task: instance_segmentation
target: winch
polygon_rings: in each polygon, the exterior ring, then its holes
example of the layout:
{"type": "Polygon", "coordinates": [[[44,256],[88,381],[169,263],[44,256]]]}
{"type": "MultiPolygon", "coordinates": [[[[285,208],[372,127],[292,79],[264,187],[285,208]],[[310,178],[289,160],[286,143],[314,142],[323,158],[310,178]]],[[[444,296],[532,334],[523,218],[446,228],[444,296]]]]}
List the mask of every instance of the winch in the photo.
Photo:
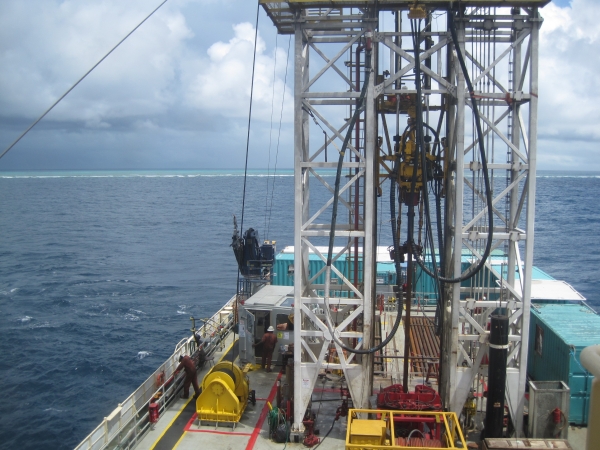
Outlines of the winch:
{"type": "Polygon", "coordinates": [[[229,362],[220,362],[209,371],[202,381],[202,392],[196,401],[196,412],[200,424],[204,421],[237,423],[241,418],[248,402],[256,403],[254,392],[249,390],[249,383],[247,375],[236,365],[229,362]]]}

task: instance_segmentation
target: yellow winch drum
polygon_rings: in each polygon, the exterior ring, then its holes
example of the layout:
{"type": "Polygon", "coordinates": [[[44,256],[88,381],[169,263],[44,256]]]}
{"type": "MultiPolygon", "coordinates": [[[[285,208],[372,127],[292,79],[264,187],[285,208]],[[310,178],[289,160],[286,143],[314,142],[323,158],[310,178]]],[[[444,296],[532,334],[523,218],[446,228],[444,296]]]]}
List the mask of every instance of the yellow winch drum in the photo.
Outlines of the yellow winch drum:
{"type": "Polygon", "coordinates": [[[239,422],[248,402],[249,390],[249,383],[247,378],[240,368],[236,365],[229,362],[222,362],[215,365],[204,378],[202,382],[202,392],[196,401],[196,411],[199,422],[205,421],[218,422],[239,422]]]}

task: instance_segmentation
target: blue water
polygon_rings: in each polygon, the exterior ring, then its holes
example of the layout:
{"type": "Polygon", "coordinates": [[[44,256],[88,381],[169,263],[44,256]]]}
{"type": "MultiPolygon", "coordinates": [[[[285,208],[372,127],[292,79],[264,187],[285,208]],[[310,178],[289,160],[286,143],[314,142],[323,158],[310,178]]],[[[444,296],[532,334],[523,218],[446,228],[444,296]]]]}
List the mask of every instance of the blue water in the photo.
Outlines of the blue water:
{"type": "MultiPolygon", "coordinates": [[[[230,247],[233,213],[241,220],[243,178],[239,171],[175,171],[167,172],[70,172],[0,173],[0,377],[3,391],[0,418],[0,449],[71,449],[78,443],[170,355],[179,339],[188,336],[189,316],[207,317],[234,294],[237,271],[230,247]]],[[[538,184],[535,264],[558,279],[565,279],[597,306],[597,271],[600,261],[600,244],[595,234],[599,222],[600,174],[572,174],[540,173],[538,184]]],[[[272,178],[264,171],[253,171],[248,179],[244,227],[258,228],[261,238],[277,240],[279,249],[293,244],[293,176],[289,169],[272,178]]]]}

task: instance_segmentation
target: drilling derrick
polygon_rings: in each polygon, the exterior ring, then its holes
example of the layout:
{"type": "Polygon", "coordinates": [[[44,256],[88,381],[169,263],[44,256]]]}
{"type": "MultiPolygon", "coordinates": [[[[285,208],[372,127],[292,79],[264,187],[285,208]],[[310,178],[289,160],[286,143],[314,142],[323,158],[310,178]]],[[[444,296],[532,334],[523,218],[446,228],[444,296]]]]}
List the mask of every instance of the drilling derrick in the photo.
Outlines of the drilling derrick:
{"type": "MultiPolygon", "coordinates": [[[[303,418],[320,371],[343,370],[355,408],[368,408],[372,392],[376,285],[377,244],[391,245],[398,275],[395,293],[403,321],[397,333],[409,328],[412,301],[426,296],[416,289],[412,277],[416,272],[430,279],[433,292],[426,293],[437,304],[434,320],[441,343],[438,386],[444,408],[460,414],[471,393],[481,393],[488,375],[489,325],[493,312],[508,316],[506,402],[516,431],[520,432],[526,377],[533,242],[537,136],[539,11],[549,0],[409,1],[293,0],[260,2],[280,33],[294,35],[294,174],[295,178],[294,343],[294,433],[303,432],[303,418]],[[325,267],[312,274],[308,254],[317,255],[325,267]],[[407,277],[403,280],[398,269],[403,257],[408,263],[407,277]],[[334,262],[347,259],[350,269],[342,274],[334,262]],[[394,227],[380,234],[378,221],[394,227]],[[388,201],[390,206],[378,207],[379,196],[388,201]],[[328,198],[318,205],[314,198],[328,198]],[[328,195],[311,196],[317,190],[328,195]]],[[[410,368],[408,344],[404,353],[404,389],[408,389],[410,368]]]]}

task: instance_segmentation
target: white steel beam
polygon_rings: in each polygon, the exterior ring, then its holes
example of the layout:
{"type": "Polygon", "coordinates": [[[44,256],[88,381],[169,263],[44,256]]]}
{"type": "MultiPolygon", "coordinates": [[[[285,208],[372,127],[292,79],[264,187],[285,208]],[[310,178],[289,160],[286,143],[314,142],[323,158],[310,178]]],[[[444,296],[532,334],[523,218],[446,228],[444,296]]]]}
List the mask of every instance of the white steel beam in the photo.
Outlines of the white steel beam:
{"type": "MultiPolygon", "coordinates": [[[[321,170],[336,168],[338,163],[323,161],[325,144],[313,145],[309,135],[309,116],[325,134],[327,145],[337,150],[333,159],[337,159],[350,125],[349,118],[340,118],[339,109],[332,112],[327,106],[355,104],[361,94],[356,90],[363,87],[353,78],[354,68],[347,76],[339,68],[341,58],[353,53],[358,44],[364,47],[368,33],[376,22],[362,13],[352,15],[349,11],[331,21],[327,11],[299,10],[294,21],[296,39],[295,122],[295,241],[294,305],[296,317],[294,331],[295,344],[294,353],[294,417],[292,431],[300,434],[303,430],[302,421],[319,373],[325,367],[343,370],[355,407],[367,408],[371,390],[372,358],[365,356],[357,357],[334,342],[334,336],[357,350],[371,346],[375,263],[375,194],[374,181],[376,128],[361,125],[361,144],[357,146],[353,136],[346,149],[342,166],[343,176],[340,188],[339,210],[333,234],[344,247],[332,255],[333,261],[350,256],[355,249],[349,244],[357,238],[360,242],[363,274],[371,274],[357,279],[354,273],[344,274],[334,266],[310,274],[309,269],[309,253],[316,254],[321,261],[326,261],[327,255],[317,248],[330,233],[334,187],[322,174],[321,170]],[[343,289],[350,296],[329,298],[329,304],[336,307],[336,312],[328,311],[322,293],[323,287],[315,283],[324,273],[326,278],[334,276],[341,281],[336,290],[343,289]],[[316,187],[332,194],[318,204],[309,192],[316,187]],[[328,313],[336,316],[334,329],[330,330],[324,316],[328,313]],[[327,39],[319,38],[319,32],[327,29],[327,39]],[[309,59],[316,64],[321,63],[319,67],[309,67],[309,59]],[[361,202],[359,209],[355,210],[357,202],[361,202]],[[361,194],[355,196],[356,187],[361,194]]],[[[375,124],[374,73],[370,75],[362,123],[375,124]]],[[[371,65],[375,62],[372,52],[371,65]]]]}

